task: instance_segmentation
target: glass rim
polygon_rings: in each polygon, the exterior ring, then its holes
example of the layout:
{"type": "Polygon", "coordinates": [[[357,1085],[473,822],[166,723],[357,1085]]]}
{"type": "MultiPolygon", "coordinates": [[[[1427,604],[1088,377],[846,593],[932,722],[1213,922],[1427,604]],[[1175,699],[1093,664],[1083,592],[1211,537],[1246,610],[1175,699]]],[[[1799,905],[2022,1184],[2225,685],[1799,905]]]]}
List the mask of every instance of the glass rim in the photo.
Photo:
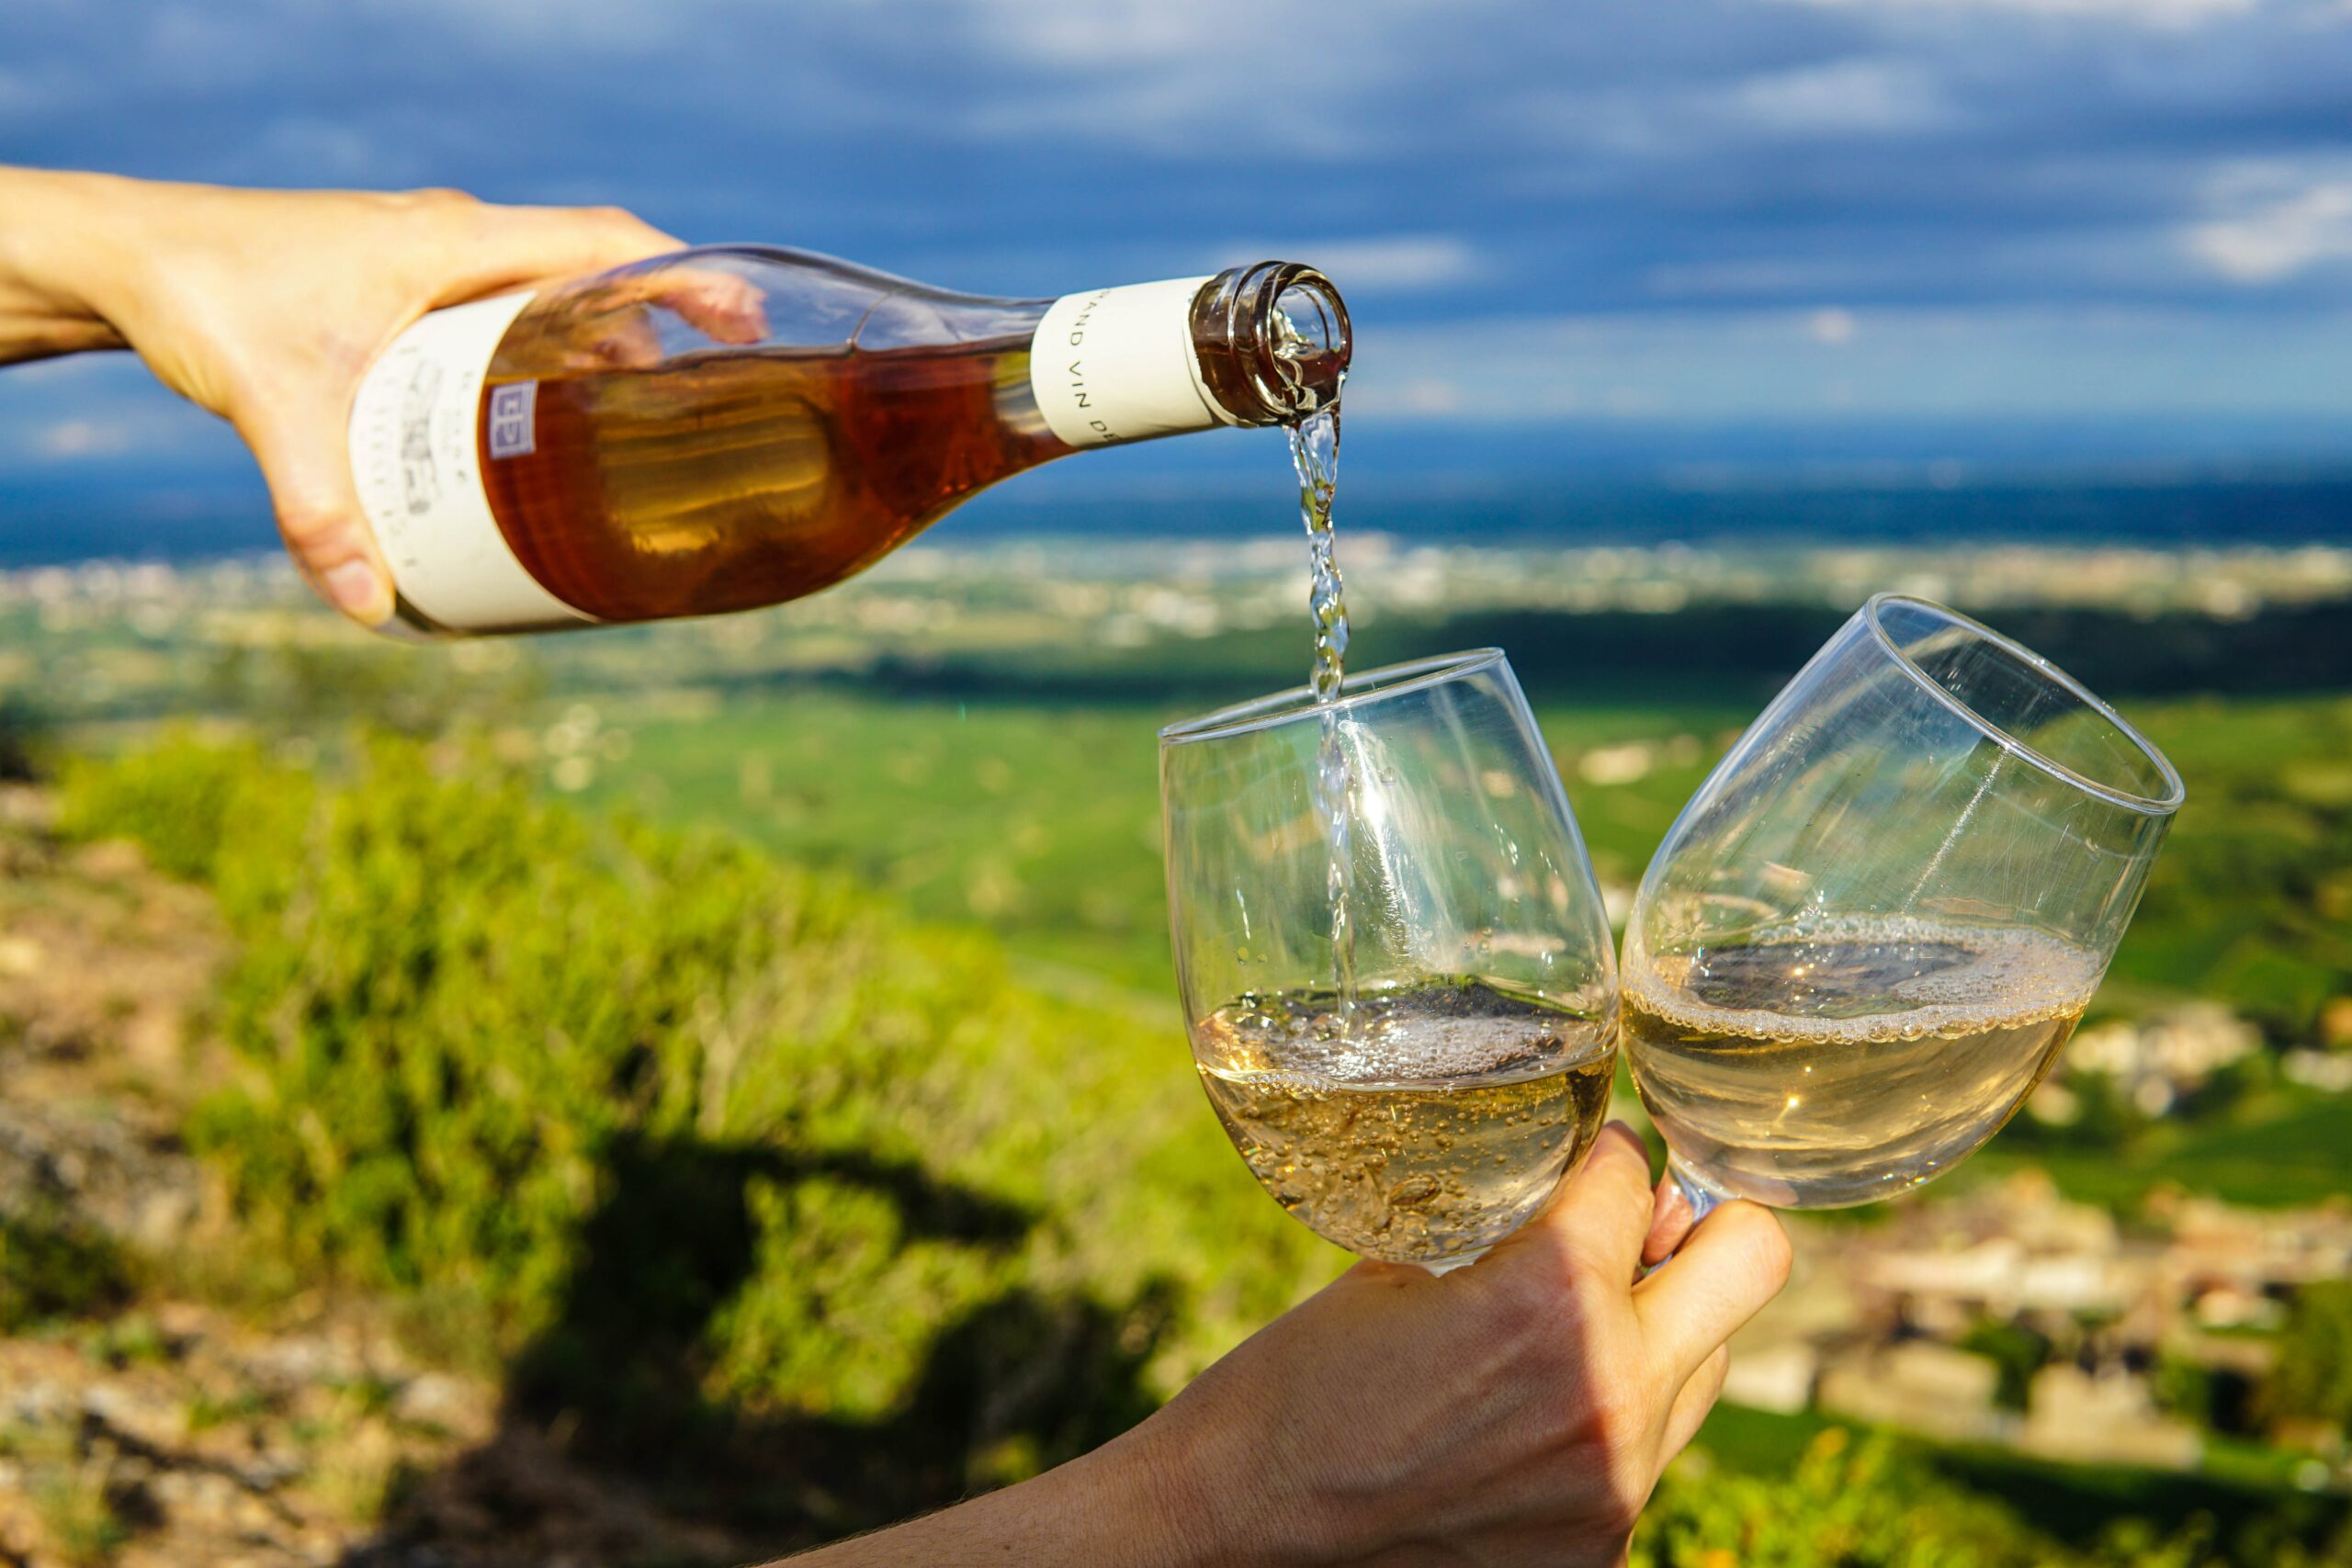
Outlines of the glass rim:
{"type": "Polygon", "coordinates": [[[1882,592],[1870,597],[1860,614],[1879,645],[1899,667],[1933,697],[2005,750],[2077,788],[2123,808],[2151,816],[2169,816],[2185,801],[2185,786],[2169,759],[2122,716],[2055,663],[2008,637],[1952,608],[1919,595],[1897,592],[1882,592]],[[2039,750],[1983,715],[1928,673],[1897,646],[1880,618],[1883,607],[1894,604],[1912,606],[1939,616],[2003,650],[2054,685],[2059,686],[2109,724],[2154,764],[2166,789],[2162,796],[2146,795],[2094,779],[2039,750]]]}
{"type": "Polygon", "coordinates": [[[1228,738],[1326,714],[1352,711],[1379,701],[1419,690],[1507,662],[1503,649],[1489,647],[1403,661],[1344,679],[1340,695],[1328,704],[1318,702],[1309,682],[1166,725],[1158,733],[1162,748],[1228,738]]]}

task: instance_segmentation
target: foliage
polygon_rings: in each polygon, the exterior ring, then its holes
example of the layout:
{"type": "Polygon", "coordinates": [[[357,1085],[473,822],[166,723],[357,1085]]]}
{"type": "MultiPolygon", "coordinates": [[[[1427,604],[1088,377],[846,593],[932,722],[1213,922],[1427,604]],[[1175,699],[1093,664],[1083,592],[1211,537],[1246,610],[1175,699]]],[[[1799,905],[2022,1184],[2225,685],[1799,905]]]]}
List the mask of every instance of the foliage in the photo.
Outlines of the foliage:
{"type": "Polygon", "coordinates": [[[38,1206],[19,1213],[0,1212],[0,1335],[10,1335],[51,1321],[104,1312],[119,1303],[128,1291],[128,1277],[124,1258],[103,1235],[38,1206]]]}
{"type": "Polygon", "coordinates": [[[2300,1417],[2329,1422],[2352,1429],[2352,1280],[2314,1281],[2300,1290],[2279,1337],[2278,1357],[2262,1391],[2261,1413],[2271,1421],[2300,1417]]]}
{"type": "Polygon", "coordinates": [[[1973,1324],[1960,1343],[1961,1348],[1988,1358],[2000,1371],[1995,1396],[1997,1405],[2020,1412],[2027,1408],[2032,1377],[2049,1361],[2052,1346],[2047,1337],[2024,1325],[2008,1319],[1985,1317],[1973,1324]]]}
{"type": "Polygon", "coordinates": [[[266,734],[310,741],[358,728],[421,739],[514,719],[542,692],[543,677],[537,665],[499,642],[456,644],[427,659],[374,641],[291,639],[260,646],[232,642],[215,657],[205,677],[209,705],[243,715],[266,734]]]}
{"type": "Polygon", "coordinates": [[[2052,1509],[2030,1512],[2042,1528],[2026,1522],[2008,1499],[1959,1482],[1949,1463],[1886,1433],[1860,1437],[1835,1426],[1816,1433],[1786,1470],[1732,1468],[1701,1452],[1669,1469],[1635,1534],[1629,1568],[2333,1568],[2352,1559],[2352,1530],[2338,1509],[2248,1510],[2249,1499],[2206,1486],[2191,1506],[2147,1510],[2119,1495],[2116,1506],[2093,1507],[2098,1472],[2094,1470],[2052,1509]],[[2163,1513],[2171,1523],[2134,1516],[2163,1513]]]}
{"type": "Polygon", "coordinates": [[[2224,1428],[2224,1417],[2229,1415],[2231,1380],[2197,1360],[2177,1354],[2160,1353],[2150,1371],[2151,1392],[2159,1407],[2209,1431],[2224,1428]]]}
{"type": "Polygon", "coordinates": [[[0,690],[0,783],[25,782],[40,777],[49,746],[51,728],[44,716],[22,693],[0,690]]]}
{"type": "Polygon", "coordinates": [[[223,852],[270,843],[291,847],[285,834],[300,821],[309,793],[309,778],[294,770],[269,768],[258,749],[249,744],[211,746],[182,732],[155,746],[101,762],[77,757],[68,761],[62,781],[61,832],[87,839],[119,834],[136,838],[153,864],[167,874],[206,884],[236,883],[241,909],[266,904],[284,895],[282,888],[254,886],[251,873],[261,869],[275,880],[290,874],[290,856],[223,852]],[[224,842],[232,829],[236,842],[224,842]]]}
{"type": "MultiPolygon", "coordinates": [[[[253,1229],[295,1266],[400,1293],[437,1338],[505,1362],[519,1413],[564,1414],[580,1444],[672,1471],[677,1506],[772,1520],[785,1543],[837,1533],[1033,1472],[1129,1424],[1240,1331],[1275,1312],[1334,1260],[1255,1190],[1197,1101],[1165,1006],[1040,993],[986,936],[915,924],[830,875],[783,867],[736,840],[549,804],[517,773],[449,744],[377,741],[345,775],[185,739],[68,772],[63,819],[77,835],[138,838],[158,863],[209,885],[243,947],[220,1008],[243,1068],[202,1110],[194,1134],[253,1229]]],[[[2197,1532],[2058,1541],[1915,1455],[1832,1431],[1784,1477],[1722,1465],[1668,1480],[1642,1530],[1636,1563],[1785,1568],[2205,1568],[2215,1558],[2197,1532]]],[[[1012,732],[978,716],[925,761],[932,790],[1012,732]]],[[[1142,803],[1108,790],[1088,843],[1146,839],[1142,803]]],[[[960,830],[1038,803],[1017,767],[960,830]]],[[[822,750],[858,754],[857,713],[837,708],[822,750]]],[[[858,794],[869,761],[842,761],[836,793],[858,794]]],[[[764,784],[780,799],[820,781],[777,773],[764,784]]],[[[2022,1368],[2030,1345],[1979,1347],[2022,1368]]],[[[666,752],[640,731],[636,758],[666,752]]]]}
{"type": "MultiPolygon", "coordinates": [[[[904,895],[926,918],[981,922],[1031,954],[1089,967],[1167,995],[1167,948],[1159,923],[1158,801],[1152,730],[1204,698],[1080,702],[886,699],[868,694],[785,691],[737,694],[717,713],[605,700],[601,710],[633,740],[624,756],[598,763],[592,797],[636,804],[672,821],[727,824],[797,858],[834,864],[904,895]]],[[[2189,792],[2103,992],[2102,1005],[2127,1013],[2204,995],[2257,1021],[2279,1043],[2308,1043],[2326,998],[2352,993],[2352,697],[2319,695],[2233,701],[2127,702],[2129,714],[2179,767],[2189,792]]],[[[1754,705],[1724,695],[1642,705],[1589,689],[1569,701],[1546,701],[1538,685],[1537,712],[1602,880],[1632,886],[1668,825],[1754,705]],[[1593,784],[1576,765],[1590,749],[1640,742],[1653,748],[1648,771],[1622,784],[1593,784]]],[[[2122,1144],[2145,1122],[2126,1105],[2089,1107],[2090,1125],[2052,1142],[2122,1144]]],[[[2261,1108],[2258,1083],[2222,1083],[2197,1109],[2207,1121],[2261,1108]]],[[[2132,1173],[2136,1191],[2154,1170],[2202,1185],[2166,1153],[2132,1173]]],[[[2245,1201],[2301,1201],[2301,1192],[2263,1198],[2250,1182],[2245,1201]]],[[[1523,676],[1534,667],[1506,637],[1523,676]]]]}
{"type": "Polygon", "coordinates": [[[1018,986],[987,939],[916,928],[838,880],[784,868],[732,840],[582,815],[477,756],[379,739],[345,780],[185,739],[68,775],[64,819],[75,833],[132,836],[163,865],[209,883],[243,949],[221,1005],[243,1071],[200,1109],[190,1132],[250,1225],[299,1266],[413,1294],[446,1336],[514,1359],[525,1393],[616,1439],[759,1432],[854,1468],[872,1442],[912,1452],[913,1492],[843,1483],[823,1528],[844,1528],[1048,1463],[1134,1421],[1246,1325],[1281,1309],[1330,1257],[1255,1191],[1178,1072],[1182,1044],[1129,1018],[1018,986]]]}
{"type": "Polygon", "coordinates": [[[2200,1531],[2190,1530],[2165,1541],[2125,1527],[2087,1549],[2073,1549],[2027,1528],[2007,1508],[1943,1481],[1883,1437],[1856,1441],[1845,1429],[1832,1427],[1814,1438],[1790,1474],[1767,1476],[1713,1467],[1672,1472],[1651,1502],[1631,1551],[1630,1568],[2203,1568],[2211,1562],[2200,1531]]]}

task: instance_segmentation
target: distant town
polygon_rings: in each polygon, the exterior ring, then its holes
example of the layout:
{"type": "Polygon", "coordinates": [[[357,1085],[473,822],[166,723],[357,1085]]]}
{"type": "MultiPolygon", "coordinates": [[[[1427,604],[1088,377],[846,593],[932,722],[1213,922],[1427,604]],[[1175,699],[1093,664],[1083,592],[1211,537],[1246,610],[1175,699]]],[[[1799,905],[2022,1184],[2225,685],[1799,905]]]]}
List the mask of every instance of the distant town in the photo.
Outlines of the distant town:
{"type": "MultiPolygon", "coordinates": [[[[1342,533],[1340,555],[1359,627],[1389,618],[1499,611],[1666,615],[1709,604],[1799,604],[1848,610],[1880,589],[1906,591],[1988,613],[2017,606],[2095,608],[2143,616],[2187,614],[2227,621],[2352,598],[2352,548],[2331,547],[2163,549],[2135,547],[1914,549],[1880,547],[1703,548],[1678,545],[1547,549],[1407,544],[1388,535],[1342,533]]],[[[1300,619],[1305,549],[1295,539],[1274,537],[1245,542],[1037,540],[973,547],[920,544],[893,555],[859,579],[774,613],[656,627],[625,646],[555,638],[552,657],[588,680],[631,687],[739,671],[855,668],[890,654],[944,655],[1078,645],[1114,650],[1279,628],[1300,619]]],[[[349,646],[365,639],[317,607],[283,558],[266,554],[193,565],[101,561],[0,572],[0,695],[37,703],[59,718],[96,716],[187,686],[205,649],[349,646]]],[[[512,644],[487,643],[458,657],[473,671],[513,660],[512,644]]]]}
{"type": "MultiPolygon", "coordinates": [[[[2352,1277],[2352,1201],[2303,1209],[2251,1211],[2159,1189],[2128,1224],[2106,1209],[2064,1200],[2041,1174],[2027,1171],[1939,1201],[1896,1207],[1883,1224],[1857,1226],[1794,1220],[1801,1264],[1792,1288],[1736,1339],[1726,1396],[1748,1406],[1787,1413],[1809,1409],[1915,1431],[1940,1440],[2009,1446],[2049,1460],[2188,1470],[2203,1467],[2217,1440],[2210,1427],[2181,1413],[2202,1401],[2211,1418],[2228,1420],[2272,1370],[2286,1303],[2304,1285],[2352,1277]],[[2182,1382],[2202,1385],[2196,1398],[2183,1399],[2182,1382]]],[[[2274,1424],[2270,1441],[2303,1456],[2287,1473],[2304,1490],[2344,1489],[2352,1480],[2343,1431],[2327,1422],[2274,1424]]]]}

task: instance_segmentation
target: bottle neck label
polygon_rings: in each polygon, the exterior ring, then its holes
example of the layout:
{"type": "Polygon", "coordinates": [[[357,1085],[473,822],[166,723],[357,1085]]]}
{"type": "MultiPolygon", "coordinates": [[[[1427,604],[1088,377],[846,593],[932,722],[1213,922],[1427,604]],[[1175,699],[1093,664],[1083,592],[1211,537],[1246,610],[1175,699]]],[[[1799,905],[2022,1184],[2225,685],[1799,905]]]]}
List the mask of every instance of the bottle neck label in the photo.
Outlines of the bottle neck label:
{"type": "MultiPolygon", "coordinates": [[[[514,558],[492,514],[480,468],[485,371],[508,328],[533,296],[525,291],[431,312],[405,330],[368,371],[353,405],[348,447],[359,498],[402,598],[426,619],[451,630],[497,630],[571,625],[591,620],[545,590],[514,558]]],[[[528,451],[534,413],[526,395],[506,395],[497,434],[508,451],[528,451]]]]}
{"type": "Polygon", "coordinates": [[[1099,289],[1063,297],[1050,306],[1032,338],[1032,393],[1050,430],[1067,446],[1083,448],[1236,423],[1215,401],[1201,377],[1191,326],[1191,304],[1207,277],[1198,277],[1099,289]]]}

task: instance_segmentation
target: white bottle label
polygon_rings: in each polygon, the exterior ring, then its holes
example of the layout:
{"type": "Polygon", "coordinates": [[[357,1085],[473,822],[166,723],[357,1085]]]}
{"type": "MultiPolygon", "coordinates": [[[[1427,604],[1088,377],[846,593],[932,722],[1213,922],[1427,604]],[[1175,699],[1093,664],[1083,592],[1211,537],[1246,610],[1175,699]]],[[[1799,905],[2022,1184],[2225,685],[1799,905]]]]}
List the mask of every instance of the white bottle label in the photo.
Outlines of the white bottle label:
{"type": "Polygon", "coordinates": [[[1191,305],[1205,276],[1105,288],[1060,298],[1049,308],[1033,337],[1031,372],[1035,399],[1053,434],[1069,446],[1083,448],[1237,423],[1212,398],[1200,374],[1191,327],[1191,305]]]}
{"type": "MultiPolygon", "coordinates": [[[[427,619],[452,630],[481,631],[570,625],[593,620],[549,593],[517,560],[497,525],[483,486],[477,446],[484,377],[501,339],[533,295],[521,292],[431,312],[403,332],[368,371],[353,406],[349,432],[350,457],[360,500],[403,598],[427,619]]],[[[535,446],[535,382],[499,389],[492,434],[494,457],[526,453],[535,446]]]]}

